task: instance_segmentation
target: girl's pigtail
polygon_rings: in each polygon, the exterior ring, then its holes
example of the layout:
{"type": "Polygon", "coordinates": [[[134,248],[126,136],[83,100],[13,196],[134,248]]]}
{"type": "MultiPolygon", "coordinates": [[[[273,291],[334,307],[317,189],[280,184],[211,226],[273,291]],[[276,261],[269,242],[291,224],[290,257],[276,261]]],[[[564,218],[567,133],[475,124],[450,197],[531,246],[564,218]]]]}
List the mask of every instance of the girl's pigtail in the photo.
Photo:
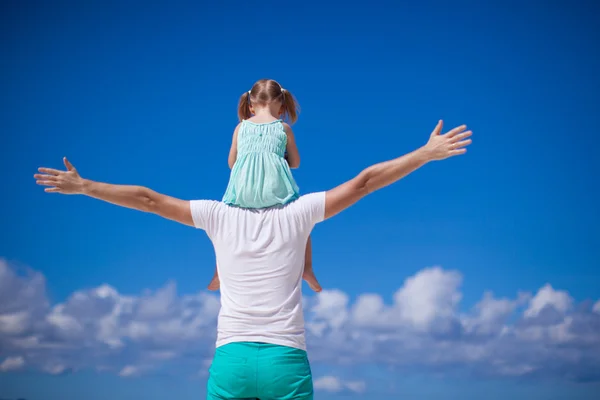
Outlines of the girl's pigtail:
{"type": "Polygon", "coordinates": [[[283,106],[283,114],[291,124],[295,123],[297,121],[299,112],[300,112],[300,107],[298,103],[292,93],[285,89],[282,90],[283,102],[282,100],[283,106]]]}
{"type": "Polygon", "coordinates": [[[251,117],[250,104],[250,92],[245,92],[245,93],[241,95],[239,102],[238,109],[238,117],[240,122],[243,120],[249,119],[251,117]]]}

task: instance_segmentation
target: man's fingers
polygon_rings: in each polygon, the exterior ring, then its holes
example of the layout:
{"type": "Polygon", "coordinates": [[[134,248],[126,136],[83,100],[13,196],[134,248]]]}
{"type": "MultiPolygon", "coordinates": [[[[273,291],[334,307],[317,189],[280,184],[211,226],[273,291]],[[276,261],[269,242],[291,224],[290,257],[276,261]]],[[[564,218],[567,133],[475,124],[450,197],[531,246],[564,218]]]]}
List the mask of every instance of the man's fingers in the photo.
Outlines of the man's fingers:
{"type": "Polygon", "coordinates": [[[466,147],[461,149],[459,149],[450,151],[450,156],[453,156],[465,154],[467,151],[466,147]]]}
{"type": "Polygon", "coordinates": [[[445,134],[445,136],[451,138],[462,132],[466,129],[467,126],[465,125],[461,125],[451,130],[445,134]]]}
{"type": "Polygon", "coordinates": [[[440,134],[442,130],[443,126],[443,120],[439,120],[438,123],[434,129],[431,134],[431,136],[436,136],[440,134]]]}
{"type": "Polygon", "coordinates": [[[64,157],[63,160],[64,164],[68,171],[71,171],[75,169],[73,165],[70,163],[66,157],[64,157]]]}
{"type": "Polygon", "coordinates": [[[458,134],[451,138],[450,142],[453,143],[454,143],[467,138],[471,136],[472,135],[472,131],[468,131],[458,134]]]}
{"type": "Polygon", "coordinates": [[[38,171],[44,173],[52,175],[59,175],[65,171],[60,171],[55,169],[40,167],[42,168],[38,168],[38,171]]]}
{"type": "Polygon", "coordinates": [[[36,184],[44,186],[56,186],[56,182],[55,181],[47,180],[38,180],[37,179],[36,184]]]}
{"type": "Polygon", "coordinates": [[[44,191],[50,193],[61,193],[61,189],[54,187],[50,187],[52,188],[45,188],[44,191]]]}
{"type": "Polygon", "coordinates": [[[450,147],[452,149],[458,149],[469,145],[473,142],[472,141],[471,139],[466,139],[468,140],[465,140],[451,144],[450,147]]]}
{"type": "Polygon", "coordinates": [[[34,174],[34,178],[38,180],[51,180],[55,181],[59,178],[58,177],[54,175],[42,174],[34,174]]]}

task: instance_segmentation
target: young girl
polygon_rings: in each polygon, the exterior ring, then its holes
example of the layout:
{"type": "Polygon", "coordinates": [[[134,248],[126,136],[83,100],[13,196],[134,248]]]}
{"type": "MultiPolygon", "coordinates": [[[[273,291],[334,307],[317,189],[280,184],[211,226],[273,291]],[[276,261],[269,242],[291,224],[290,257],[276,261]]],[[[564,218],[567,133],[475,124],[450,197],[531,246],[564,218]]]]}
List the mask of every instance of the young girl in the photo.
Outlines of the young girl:
{"type": "MultiPolygon", "coordinates": [[[[280,118],[287,118],[292,124],[296,121],[299,107],[293,95],[274,80],[263,79],[256,82],[250,91],[243,94],[239,100],[238,115],[240,122],[234,131],[228,162],[232,170],[229,183],[222,201],[230,205],[246,208],[266,208],[279,205],[284,205],[299,198],[299,189],[292,175],[290,168],[299,168],[300,158],[291,127],[280,118]]],[[[321,292],[321,287],[313,273],[311,238],[307,242],[303,278],[315,292],[321,292]]],[[[217,269],[209,286],[209,290],[217,290],[220,286],[217,269]]]]}

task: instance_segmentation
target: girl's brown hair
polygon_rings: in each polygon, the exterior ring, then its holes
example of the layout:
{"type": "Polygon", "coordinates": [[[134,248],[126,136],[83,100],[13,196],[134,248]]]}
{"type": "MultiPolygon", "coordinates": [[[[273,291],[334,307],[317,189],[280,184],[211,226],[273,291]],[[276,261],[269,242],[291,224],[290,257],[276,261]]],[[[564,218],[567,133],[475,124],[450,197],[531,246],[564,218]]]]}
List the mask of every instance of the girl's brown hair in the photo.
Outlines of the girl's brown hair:
{"type": "Polygon", "coordinates": [[[287,90],[282,87],[277,81],[269,79],[261,79],[255,83],[250,91],[241,95],[238,107],[238,116],[240,121],[251,118],[250,106],[265,106],[274,101],[280,101],[282,104],[282,116],[292,124],[296,122],[299,114],[300,108],[294,96],[287,90]]]}

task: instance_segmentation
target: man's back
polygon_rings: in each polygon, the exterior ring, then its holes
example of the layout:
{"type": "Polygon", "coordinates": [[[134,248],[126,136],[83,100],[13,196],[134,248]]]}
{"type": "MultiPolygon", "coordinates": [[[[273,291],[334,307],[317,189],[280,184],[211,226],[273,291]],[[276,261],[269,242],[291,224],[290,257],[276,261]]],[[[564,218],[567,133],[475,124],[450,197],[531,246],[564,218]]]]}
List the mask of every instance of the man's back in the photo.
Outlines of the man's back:
{"type": "Polygon", "coordinates": [[[304,326],[302,307],[301,280],[304,263],[304,255],[307,239],[314,225],[324,219],[325,193],[314,193],[304,196],[287,206],[260,210],[253,210],[231,207],[217,201],[194,201],[190,203],[195,226],[206,231],[215,248],[221,285],[221,308],[218,324],[217,347],[233,342],[262,342],[305,349],[304,326]]]}

